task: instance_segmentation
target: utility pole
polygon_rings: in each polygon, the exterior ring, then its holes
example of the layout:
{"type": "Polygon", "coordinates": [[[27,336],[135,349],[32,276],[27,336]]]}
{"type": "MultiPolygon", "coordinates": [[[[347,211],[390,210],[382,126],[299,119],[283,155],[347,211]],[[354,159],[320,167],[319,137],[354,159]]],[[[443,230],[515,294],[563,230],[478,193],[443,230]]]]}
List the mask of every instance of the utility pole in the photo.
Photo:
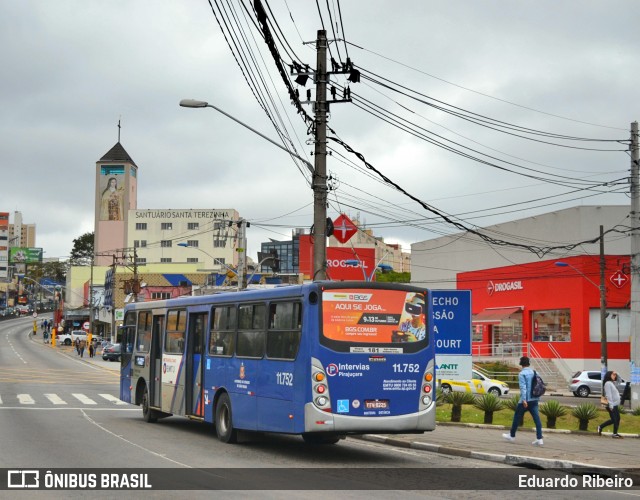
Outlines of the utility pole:
{"type": "Polygon", "coordinates": [[[246,237],[246,227],[247,223],[244,219],[240,219],[237,221],[238,235],[238,248],[237,246],[238,258],[237,276],[238,284],[238,291],[246,288],[246,248],[247,244],[246,237]]]}
{"type": "Polygon", "coordinates": [[[140,292],[140,286],[138,278],[137,252],[134,246],[133,253],[133,286],[132,288],[133,302],[137,302],[138,293],[140,292]]]}
{"type": "Polygon", "coordinates": [[[631,281],[631,289],[630,312],[631,316],[630,347],[631,395],[631,404],[633,409],[640,407],[640,206],[639,171],[640,155],[638,139],[638,122],[631,122],[631,142],[630,146],[631,166],[631,211],[630,216],[631,234],[631,263],[630,267],[631,281]]]}
{"type": "Polygon", "coordinates": [[[312,280],[326,280],[326,215],[327,211],[326,154],[327,101],[326,97],[327,83],[326,55],[328,43],[325,30],[318,30],[316,43],[317,53],[316,80],[315,127],[314,171],[312,185],[314,196],[314,229],[313,233],[314,243],[313,276],[312,280]]]}
{"type": "Polygon", "coordinates": [[[601,339],[601,364],[602,380],[607,370],[608,361],[607,344],[606,317],[606,292],[605,269],[604,238],[604,230],[602,225],[600,225],[600,317],[601,339]]]}
{"type": "Polygon", "coordinates": [[[90,276],[90,288],[89,293],[90,291],[89,310],[89,333],[94,334],[94,304],[93,281],[93,276],[95,255],[96,254],[92,253],[91,265],[90,276]]]}

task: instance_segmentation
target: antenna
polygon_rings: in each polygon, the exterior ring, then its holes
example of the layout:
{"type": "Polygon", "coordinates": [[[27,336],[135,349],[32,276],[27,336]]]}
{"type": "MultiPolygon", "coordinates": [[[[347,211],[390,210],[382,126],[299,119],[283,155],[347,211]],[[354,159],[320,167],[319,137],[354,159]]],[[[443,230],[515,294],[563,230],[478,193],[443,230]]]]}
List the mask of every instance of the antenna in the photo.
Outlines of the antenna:
{"type": "Polygon", "coordinates": [[[121,122],[120,118],[119,117],[118,126],[117,124],[118,130],[118,144],[120,141],[121,124],[120,122],[121,122]]]}

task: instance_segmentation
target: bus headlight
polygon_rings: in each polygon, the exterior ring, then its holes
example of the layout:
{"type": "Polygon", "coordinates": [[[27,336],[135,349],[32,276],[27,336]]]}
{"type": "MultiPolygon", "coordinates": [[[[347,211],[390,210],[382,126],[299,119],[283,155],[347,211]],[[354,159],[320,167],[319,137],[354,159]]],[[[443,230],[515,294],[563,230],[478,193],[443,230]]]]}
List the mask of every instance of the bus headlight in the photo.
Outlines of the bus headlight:
{"type": "Polygon", "coordinates": [[[427,406],[431,404],[432,400],[430,396],[423,396],[422,399],[422,403],[426,406],[427,406]]]}
{"type": "Polygon", "coordinates": [[[326,405],[328,402],[327,398],[325,396],[321,396],[317,398],[316,399],[315,401],[317,406],[321,407],[326,406],[326,405]]]}

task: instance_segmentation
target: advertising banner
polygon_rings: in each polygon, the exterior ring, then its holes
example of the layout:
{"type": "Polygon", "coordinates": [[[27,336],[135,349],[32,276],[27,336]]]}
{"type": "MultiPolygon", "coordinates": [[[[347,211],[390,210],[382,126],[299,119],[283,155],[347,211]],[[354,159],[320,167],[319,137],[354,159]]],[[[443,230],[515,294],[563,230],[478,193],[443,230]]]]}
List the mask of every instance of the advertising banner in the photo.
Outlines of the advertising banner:
{"type": "Polygon", "coordinates": [[[21,263],[28,264],[42,262],[43,250],[41,248],[14,247],[10,248],[10,253],[9,258],[11,263],[21,263]]]}
{"type": "Polygon", "coordinates": [[[323,320],[324,336],[329,339],[357,343],[391,343],[414,342],[423,340],[427,333],[424,319],[424,298],[422,294],[392,290],[357,290],[343,289],[323,291],[323,320]]]}

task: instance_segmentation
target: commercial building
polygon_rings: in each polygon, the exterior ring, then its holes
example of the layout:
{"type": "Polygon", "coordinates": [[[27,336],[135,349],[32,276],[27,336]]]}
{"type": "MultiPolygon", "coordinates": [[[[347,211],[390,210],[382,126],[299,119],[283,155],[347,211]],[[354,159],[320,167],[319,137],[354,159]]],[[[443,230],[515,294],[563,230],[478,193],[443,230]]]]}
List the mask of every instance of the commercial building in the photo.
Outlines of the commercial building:
{"type": "MultiPolygon", "coordinates": [[[[457,274],[457,288],[472,291],[473,329],[473,354],[477,356],[509,356],[516,358],[525,354],[553,361],[566,380],[579,370],[586,369],[599,370],[602,351],[600,292],[600,256],[580,256],[542,261],[457,274]]],[[[630,259],[628,255],[607,255],[605,259],[605,310],[607,365],[629,380],[630,294],[631,281],[628,273],[630,259]]]]}
{"type": "Polygon", "coordinates": [[[412,244],[412,283],[436,289],[468,289],[472,291],[474,355],[512,356],[514,360],[523,348],[532,349],[533,356],[553,361],[566,378],[579,369],[600,370],[601,346],[600,312],[599,227],[604,227],[607,329],[609,365],[618,370],[624,378],[629,378],[630,292],[629,259],[631,241],[627,234],[629,206],[580,206],[482,228],[481,232],[494,238],[520,243],[520,247],[498,246],[490,244],[475,235],[460,233],[412,244]],[[566,244],[568,248],[546,249],[566,244]],[[567,264],[559,267],[556,262],[567,264]]]}

